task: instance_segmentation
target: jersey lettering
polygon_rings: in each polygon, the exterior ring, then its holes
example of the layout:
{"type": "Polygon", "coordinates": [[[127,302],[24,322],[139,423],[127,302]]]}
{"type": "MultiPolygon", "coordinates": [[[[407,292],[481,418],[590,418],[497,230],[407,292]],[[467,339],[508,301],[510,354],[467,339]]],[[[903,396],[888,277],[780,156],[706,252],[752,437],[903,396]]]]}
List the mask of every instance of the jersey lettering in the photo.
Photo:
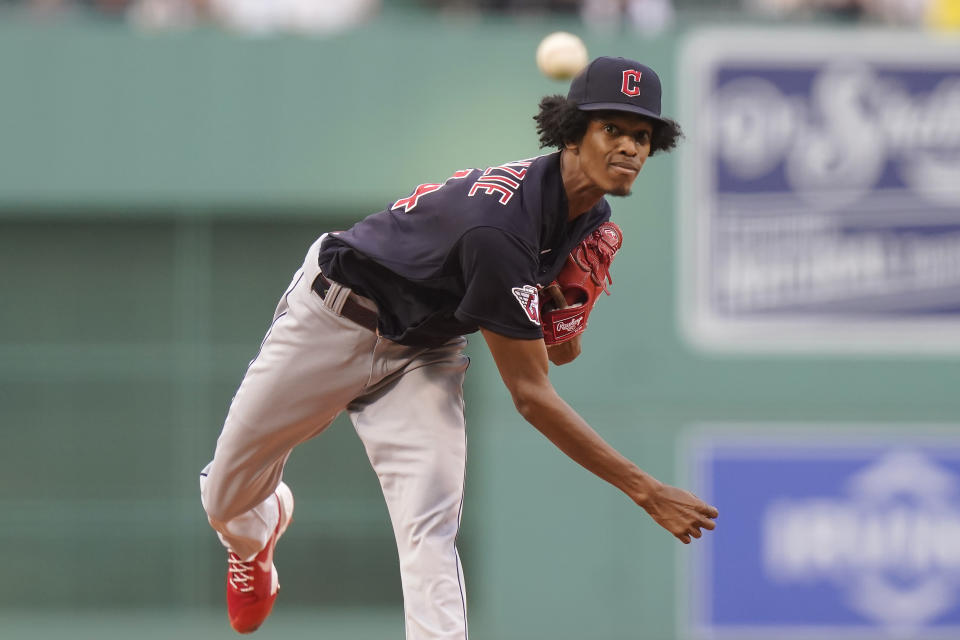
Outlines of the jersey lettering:
{"type": "MultiPolygon", "coordinates": [[[[395,202],[391,207],[391,211],[402,207],[404,212],[408,213],[414,209],[418,203],[420,198],[423,196],[436,191],[443,187],[446,181],[442,184],[432,183],[427,183],[418,185],[412,194],[395,202]]],[[[461,179],[467,177],[474,169],[456,171],[448,180],[453,179],[461,179]]]]}
{"type": "MultiPolygon", "coordinates": [[[[518,180],[523,180],[528,170],[525,168],[518,170],[511,167],[510,164],[514,164],[525,167],[529,167],[531,163],[529,162],[518,162],[514,163],[509,163],[496,168],[501,170],[513,176],[518,180]]],[[[492,169],[488,169],[485,173],[489,173],[492,169]]]]}
{"type": "Polygon", "coordinates": [[[526,167],[530,167],[531,161],[520,161],[486,169],[481,177],[471,187],[468,196],[474,196],[481,191],[487,195],[499,194],[499,203],[504,206],[509,202],[519,187],[527,172],[526,167]]]}
{"type": "Polygon", "coordinates": [[[479,180],[486,182],[495,182],[503,184],[513,190],[519,189],[520,184],[519,182],[504,176],[486,175],[479,180]]]}
{"type": "Polygon", "coordinates": [[[633,97],[640,94],[640,85],[639,85],[642,74],[639,70],[625,70],[623,73],[623,81],[621,90],[623,94],[633,97]]]}
{"type": "Polygon", "coordinates": [[[500,204],[506,205],[513,196],[513,192],[506,188],[500,185],[486,182],[477,181],[471,188],[467,196],[473,196],[479,191],[483,191],[485,194],[490,195],[496,193],[500,193],[501,195],[499,199],[500,204]]]}

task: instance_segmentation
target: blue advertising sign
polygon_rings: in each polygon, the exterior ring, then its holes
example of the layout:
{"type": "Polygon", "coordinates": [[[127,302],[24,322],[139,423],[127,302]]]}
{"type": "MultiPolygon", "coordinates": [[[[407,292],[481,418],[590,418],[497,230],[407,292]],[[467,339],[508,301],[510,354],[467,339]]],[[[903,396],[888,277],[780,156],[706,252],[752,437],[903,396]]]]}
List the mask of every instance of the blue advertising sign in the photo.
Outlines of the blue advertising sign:
{"type": "Polygon", "coordinates": [[[681,206],[681,298],[685,333],[694,343],[707,349],[776,351],[811,350],[941,352],[960,350],[960,41],[935,41],[928,37],[854,31],[820,32],[716,30],[693,34],[685,44],[681,66],[681,122],[688,135],[680,148],[682,176],[678,183],[681,206]]]}
{"type": "Polygon", "coordinates": [[[694,545],[684,583],[690,590],[684,624],[690,637],[719,640],[814,638],[822,639],[900,637],[915,639],[960,638],[960,432],[905,425],[895,431],[834,429],[819,425],[785,431],[782,426],[768,425],[763,430],[732,427],[705,428],[687,442],[685,453],[695,492],[720,509],[717,529],[694,545]]]}

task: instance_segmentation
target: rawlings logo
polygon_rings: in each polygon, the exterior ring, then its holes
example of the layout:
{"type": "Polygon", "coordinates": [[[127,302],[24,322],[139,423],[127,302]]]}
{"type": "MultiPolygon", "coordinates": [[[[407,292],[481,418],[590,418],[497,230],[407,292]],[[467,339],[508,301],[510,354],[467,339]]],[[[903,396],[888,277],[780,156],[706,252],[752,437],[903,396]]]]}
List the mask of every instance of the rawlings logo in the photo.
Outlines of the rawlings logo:
{"type": "Polygon", "coordinates": [[[522,287],[515,287],[511,289],[514,296],[520,304],[529,320],[536,325],[540,326],[539,302],[538,289],[531,285],[525,285],[522,287]]]}
{"type": "Polygon", "coordinates": [[[572,333],[579,330],[584,320],[583,316],[578,316],[565,321],[559,321],[555,322],[555,333],[559,334],[564,333],[572,333]]]}

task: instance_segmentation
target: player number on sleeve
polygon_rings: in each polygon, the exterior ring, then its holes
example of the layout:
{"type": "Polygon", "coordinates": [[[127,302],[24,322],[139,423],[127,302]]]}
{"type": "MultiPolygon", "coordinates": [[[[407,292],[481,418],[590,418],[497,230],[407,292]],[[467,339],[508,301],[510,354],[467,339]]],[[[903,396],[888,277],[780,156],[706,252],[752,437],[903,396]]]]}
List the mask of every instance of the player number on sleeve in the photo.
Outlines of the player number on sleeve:
{"type": "MultiPolygon", "coordinates": [[[[444,186],[445,183],[427,183],[418,185],[410,196],[398,200],[392,205],[391,210],[402,208],[406,214],[413,210],[417,205],[421,197],[438,190],[444,186]]],[[[473,173],[473,169],[456,171],[447,181],[454,179],[462,179],[473,173]]]]}

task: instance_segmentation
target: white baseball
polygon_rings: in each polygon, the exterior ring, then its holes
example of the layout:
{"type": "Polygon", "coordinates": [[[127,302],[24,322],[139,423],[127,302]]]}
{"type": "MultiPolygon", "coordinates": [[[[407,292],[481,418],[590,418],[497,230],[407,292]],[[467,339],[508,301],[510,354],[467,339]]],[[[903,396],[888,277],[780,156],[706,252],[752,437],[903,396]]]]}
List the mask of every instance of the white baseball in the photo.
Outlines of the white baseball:
{"type": "Polygon", "coordinates": [[[557,80],[566,80],[571,78],[581,71],[588,63],[588,55],[586,47],[581,39],[577,36],[567,32],[560,31],[549,34],[541,41],[536,50],[536,63],[541,72],[548,77],[557,80]]]}

